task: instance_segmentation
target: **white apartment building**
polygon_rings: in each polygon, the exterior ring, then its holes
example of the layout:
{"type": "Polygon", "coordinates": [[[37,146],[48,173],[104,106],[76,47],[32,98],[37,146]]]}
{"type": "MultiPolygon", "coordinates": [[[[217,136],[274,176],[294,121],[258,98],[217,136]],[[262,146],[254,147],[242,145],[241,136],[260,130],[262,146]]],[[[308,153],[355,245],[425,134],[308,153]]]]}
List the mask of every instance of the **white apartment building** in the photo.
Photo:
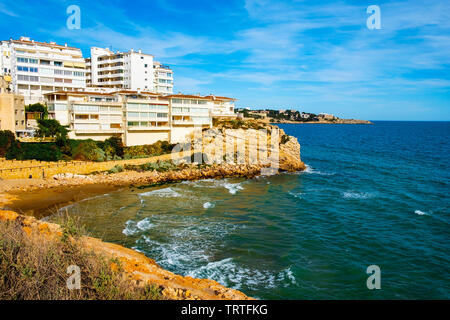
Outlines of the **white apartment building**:
{"type": "Polygon", "coordinates": [[[67,90],[70,91],[82,91],[86,86],[85,62],[80,49],[54,43],[37,42],[26,37],[22,37],[18,40],[12,39],[0,42],[0,75],[10,75],[12,79],[12,90],[16,93],[23,95],[25,100],[25,104],[35,103],[43,100],[45,94],[50,92],[67,90]]]}
{"type": "Polygon", "coordinates": [[[187,135],[201,128],[211,128],[213,117],[234,116],[234,99],[223,97],[186,95],[179,94],[175,95],[164,95],[151,92],[142,92],[127,90],[120,90],[113,92],[72,92],[62,91],[45,94],[48,107],[49,117],[57,120],[63,125],[68,125],[70,130],[69,137],[73,139],[83,139],[104,140],[114,135],[121,136],[126,146],[149,144],[152,144],[160,140],[175,143],[184,141],[187,135]]]}
{"type": "Polygon", "coordinates": [[[91,47],[91,57],[86,59],[87,71],[87,87],[97,87],[138,91],[147,91],[168,94],[173,93],[173,72],[169,67],[154,61],[153,55],[142,53],[141,49],[136,52],[133,49],[128,52],[114,52],[106,48],[91,47]]]}
{"type": "Polygon", "coordinates": [[[154,69],[154,91],[158,93],[165,94],[173,94],[173,84],[174,86],[173,77],[173,72],[169,66],[161,64],[160,62],[154,61],[153,67],[154,69]]]}
{"type": "Polygon", "coordinates": [[[130,91],[119,91],[112,93],[90,92],[61,92],[46,93],[49,117],[57,120],[63,125],[69,125],[69,139],[90,139],[101,141],[115,135],[121,136],[126,146],[152,144],[159,140],[170,141],[169,100],[152,92],[141,93],[130,91]]]}

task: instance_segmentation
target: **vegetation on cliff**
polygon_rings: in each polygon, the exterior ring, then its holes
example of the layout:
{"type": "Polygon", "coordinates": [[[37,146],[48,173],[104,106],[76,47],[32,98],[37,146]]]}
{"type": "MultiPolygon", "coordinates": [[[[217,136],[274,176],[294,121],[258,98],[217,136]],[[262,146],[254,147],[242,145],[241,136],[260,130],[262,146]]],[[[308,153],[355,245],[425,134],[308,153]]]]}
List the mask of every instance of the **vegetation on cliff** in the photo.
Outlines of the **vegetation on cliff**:
{"type": "Polygon", "coordinates": [[[46,237],[32,228],[22,226],[20,220],[0,222],[0,300],[85,300],[138,299],[153,300],[162,298],[159,287],[153,285],[135,286],[125,277],[119,260],[109,258],[84,248],[78,244],[78,238],[82,232],[79,226],[72,219],[67,219],[62,226],[62,234],[61,238],[46,237]],[[78,266],[81,271],[81,289],[68,290],[67,281],[71,274],[67,272],[69,266],[78,266]]]}
{"type": "Polygon", "coordinates": [[[16,139],[14,135],[11,131],[0,131],[0,157],[5,157],[9,160],[36,160],[45,161],[74,160],[93,161],[97,162],[113,160],[143,158],[157,156],[170,153],[174,145],[171,144],[166,141],[158,141],[153,144],[128,147],[124,146],[121,137],[114,136],[103,141],[95,141],[90,139],[82,140],[76,140],[68,139],[67,134],[67,129],[59,124],[56,120],[38,120],[39,128],[38,132],[38,137],[51,137],[55,138],[55,142],[22,142],[16,139]]]}

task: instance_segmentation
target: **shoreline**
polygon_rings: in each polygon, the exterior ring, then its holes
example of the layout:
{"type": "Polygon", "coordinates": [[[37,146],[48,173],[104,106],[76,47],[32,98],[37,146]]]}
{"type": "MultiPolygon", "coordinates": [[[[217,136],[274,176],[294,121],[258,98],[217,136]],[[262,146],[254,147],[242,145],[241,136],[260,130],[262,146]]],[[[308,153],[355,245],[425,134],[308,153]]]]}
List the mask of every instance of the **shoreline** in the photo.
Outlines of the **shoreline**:
{"type": "Polygon", "coordinates": [[[312,121],[307,122],[293,121],[286,120],[279,122],[270,122],[270,123],[275,125],[280,124],[339,124],[359,124],[368,125],[372,125],[374,124],[370,121],[366,120],[357,120],[350,119],[339,122],[323,121],[316,121],[318,122],[312,121]]]}
{"type": "MultiPolygon", "coordinates": [[[[216,165],[200,169],[183,169],[179,171],[157,172],[147,172],[125,171],[120,173],[91,175],[84,178],[73,178],[57,180],[51,179],[24,179],[9,181],[5,180],[0,182],[0,209],[13,211],[40,219],[57,212],[61,208],[76,203],[85,199],[117,191],[123,188],[141,188],[185,181],[191,181],[207,179],[242,178],[248,179],[260,175],[263,167],[259,165],[227,165],[216,165]]],[[[294,170],[284,170],[277,173],[301,171],[307,167],[301,161],[294,170]]]]}
{"type": "MultiPolygon", "coordinates": [[[[100,239],[82,235],[76,236],[70,235],[64,241],[64,226],[39,220],[33,217],[20,215],[13,211],[0,210],[0,222],[9,225],[13,224],[15,230],[20,230],[23,236],[46,244],[67,241],[86,253],[93,253],[101,258],[106,258],[110,269],[114,272],[120,272],[124,281],[128,282],[131,287],[141,288],[147,285],[156,286],[164,299],[171,300],[255,300],[240,291],[228,288],[214,280],[206,279],[199,279],[175,274],[162,268],[152,259],[137,251],[114,243],[104,242],[100,239]]],[[[89,289],[82,286],[82,290],[89,289]]]]}
{"type": "MultiPolygon", "coordinates": [[[[127,171],[108,175],[110,180],[116,182],[112,184],[96,183],[95,179],[79,179],[71,184],[58,185],[62,180],[53,180],[56,184],[43,189],[43,181],[37,181],[38,185],[27,183],[28,191],[20,190],[17,186],[7,193],[1,193],[3,180],[0,183],[0,200],[0,217],[0,221],[13,221],[20,224],[25,233],[30,235],[34,233],[41,237],[45,238],[50,236],[60,238],[62,233],[59,225],[45,221],[49,207],[53,206],[54,210],[90,198],[126,187],[132,187],[141,188],[184,181],[190,181],[213,178],[218,179],[237,177],[249,179],[261,175],[262,166],[252,165],[244,165],[238,166],[222,165],[218,167],[209,167],[202,169],[185,169],[180,172],[172,172],[160,173],[150,172],[140,173],[127,171]],[[33,216],[19,214],[18,211],[23,211],[28,208],[32,212],[33,216]],[[1,207],[6,205],[17,210],[9,210],[1,207]],[[127,175],[129,179],[119,179],[127,175]],[[35,211],[42,207],[43,211],[35,211]],[[138,177],[133,176],[138,173],[138,177]]],[[[77,246],[119,260],[123,266],[124,275],[129,278],[134,286],[150,285],[157,285],[165,298],[179,300],[253,300],[241,291],[229,288],[211,279],[199,279],[175,274],[160,267],[154,260],[135,250],[113,243],[104,242],[100,239],[84,236],[77,246]]],[[[300,160],[297,164],[297,170],[283,170],[276,173],[303,171],[307,167],[300,160]]]]}
{"type": "MultiPolygon", "coordinates": [[[[262,168],[270,168],[270,161],[263,164],[232,164],[224,163],[209,165],[196,165],[180,166],[167,171],[157,171],[128,170],[116,173],[102,172],[84,176],[74,173],[55,176],[51,178],[33,179],[0,180],[0,220],[3,211],[5,216],[3,220],[13,220],[18,222],[27,233],[32,227],[40,233],[43,229],[47,230],[49,225],[56,230],[59,226],[41,220],[52,213],[56,213],[59,208],[90,198],[129,187],[143,188],[184,181],[193,181],[205,179],[242,178],[248,179],[262,175],[262,168]]],[[[146,283],[157,282],[167,297],[178,299],[198,298],[203,299],[252,299],[241,292],[227,288],[215,281],[207,279],[198,279],[177,275],[159,267],[155,261],[139,252],[116,244],[103,242],[99,239],[86,237],[88,247],[96,251],[119,257],[129,267],[127,272],[130,276],[146,283]]],[[[300,145],[295,137],[289,136],[288,140],[282,141],[281,137],[286,136],[281,129],[279,144],[278,164],[276,173],[303,171],[307,167],[300,159],[300,145]]],[[[250,152],[246,158],[250,161],[250,152]]],[[[259,150],[256,144],[254,150],[259,150]]]]}

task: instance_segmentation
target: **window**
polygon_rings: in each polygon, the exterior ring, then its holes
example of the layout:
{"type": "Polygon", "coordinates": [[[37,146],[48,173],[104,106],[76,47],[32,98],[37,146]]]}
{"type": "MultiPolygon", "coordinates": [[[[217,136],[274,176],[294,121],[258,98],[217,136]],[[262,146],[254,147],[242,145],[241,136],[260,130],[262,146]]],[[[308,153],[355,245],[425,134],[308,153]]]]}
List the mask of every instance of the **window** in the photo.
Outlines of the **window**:
{"type": "Polygon", "coordinates": [[[182,102],[182,100],[180,99],[172,99],[172,103],[181,104],[182,102]]]}
{"type": "Polygon", "coordinates": [[[22,71],[27,72],[29,71],[29,68],[24,66],[19,66],[17,67],[18,71],[22,71]]]}
{"type": "Polygon", "coordinates": [[[50,65],[50,61],[46,60],[40,60],[40,64],[43,65],[50,65]]]}
{"type": "Polygon", "coordinates": [[[17,60],[17,62],[22,63],[28,63],[28,58],[24,58],[18,57],[17,60]]]}
{"type": "Polygon", "coordinates": [[[136,117],[134,118],[139,117],[139,112],[128,112],[128,117],[136,117]]]}
{"type": "Polygon", "coordinates": [[[144,67],[147,68],[148,66],[148,64],[145,64],[144,67]]]}
{"type": "Polygon", "coordinates": [[[36,59],[31,59],[30,57],[29,62],[29,63],[36,64],[38,64],[38,60],[36,59]]]}
{"type": "Polygon", "coordinates": [[[169,115],[166,113],[157,113],[157,117],[160,118],[165,118],[169,115]]]}
{"type": "Polygon", "coordinates": [[[62,62],[58,61],[55,61],[54,64],[56,66],[62,66],[63,65],[62,62]]]}

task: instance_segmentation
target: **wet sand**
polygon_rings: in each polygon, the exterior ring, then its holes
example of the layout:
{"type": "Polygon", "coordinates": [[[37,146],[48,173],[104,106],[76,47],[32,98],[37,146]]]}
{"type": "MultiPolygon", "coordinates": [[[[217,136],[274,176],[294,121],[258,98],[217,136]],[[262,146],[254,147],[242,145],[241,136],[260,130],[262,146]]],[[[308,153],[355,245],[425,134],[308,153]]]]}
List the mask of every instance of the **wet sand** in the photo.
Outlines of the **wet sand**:
{"type": "Polygon", "coordinates": [[[103,194],[121,189],[122,187],[114,185],[102,184],[89,184],[91,185],[68,186],[55,187],[50,189],[45,189],[23,192],[8,192],[9,197],[2,206],[5,209],[12,210],[21,214],[35,217],[38,219],[54,214],[60,208],[87,198],[103,194]]]}

